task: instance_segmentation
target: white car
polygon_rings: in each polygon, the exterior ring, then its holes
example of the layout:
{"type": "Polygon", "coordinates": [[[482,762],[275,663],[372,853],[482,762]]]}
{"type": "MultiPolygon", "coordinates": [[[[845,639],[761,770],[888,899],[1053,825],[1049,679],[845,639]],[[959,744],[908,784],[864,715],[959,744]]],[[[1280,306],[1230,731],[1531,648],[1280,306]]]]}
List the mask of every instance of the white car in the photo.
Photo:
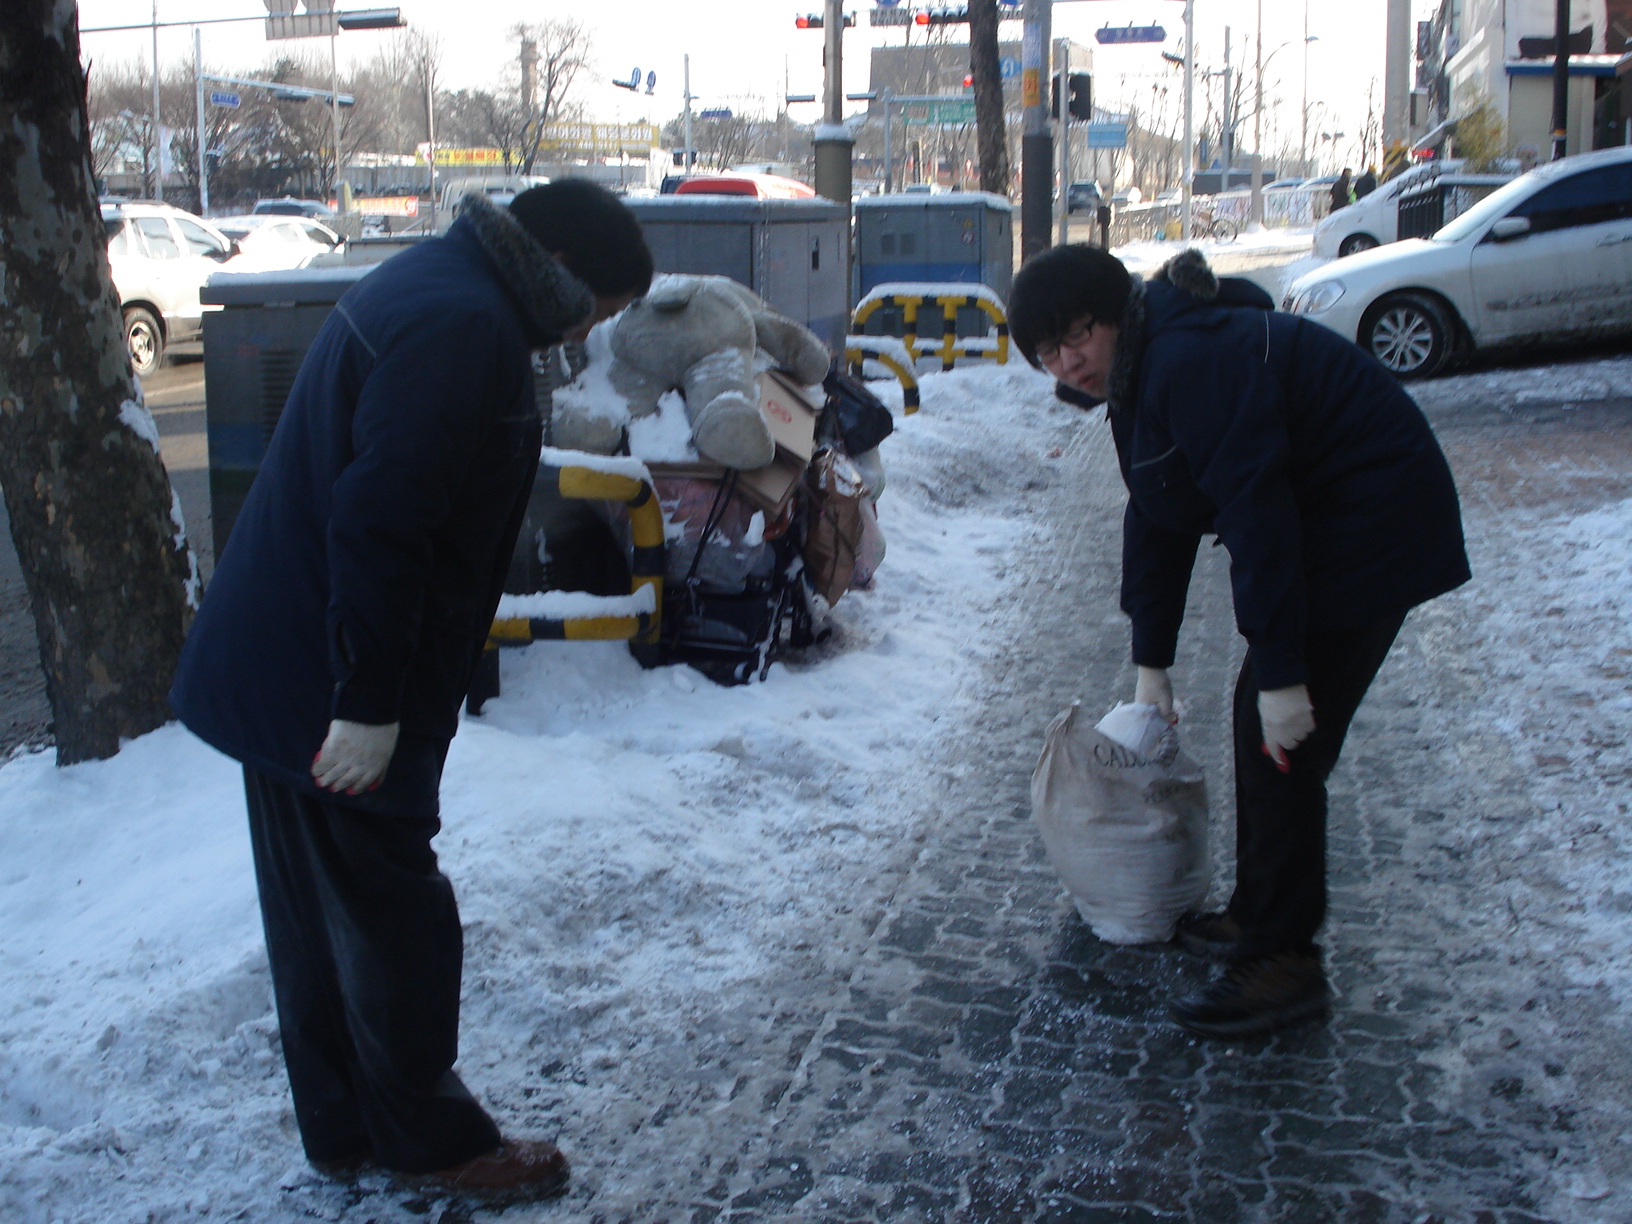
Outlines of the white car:
{"type": "Polygon", "coordinates": [[[302,268],[325,256],[337,254],[343,250],[345,239],[326,225],[302,216],[267,214],[254,214],[215,219],[214,226],[238,244],[239,252],[224,268],[230,272],[255,272],[302,268]]]}
{"type": "Polygon", "coordinates": [[[1425,162],[1408,168],[1355,203],[1328,213],[1314,228],[1313,253],[1318,257],[1330,259],[1344,257],[1396,241],[1398,237],[1398,199],[1404,191],[1417,187],[1461,165],[1461,160],[1425,162]]]}
{"type": "Polygon", "coordinates": [[[1471,349],[1632,332],[1632,147],[1621,147],[1568,157],[1542,166],[1502,186],[1427,239],[1409,239],[1328,264],[1297,278],[1286,290],[1282,308],[1323,323],[1369,350],[1401,378],[1424,377],[1441,370],[1451,359],[1471,349]]]}
{"type": "Polygon", "coordinates": [[[200,335],[203,310],[199,289],[237,253],[232,241],[207,221],[166,204],[134,201],[103,201],[100,209],[108,239],[108,251],[112,278],[120,298],[127,348],[133,368],[138,375],[150,375],[161,366],[167,346],[200,335]]]}

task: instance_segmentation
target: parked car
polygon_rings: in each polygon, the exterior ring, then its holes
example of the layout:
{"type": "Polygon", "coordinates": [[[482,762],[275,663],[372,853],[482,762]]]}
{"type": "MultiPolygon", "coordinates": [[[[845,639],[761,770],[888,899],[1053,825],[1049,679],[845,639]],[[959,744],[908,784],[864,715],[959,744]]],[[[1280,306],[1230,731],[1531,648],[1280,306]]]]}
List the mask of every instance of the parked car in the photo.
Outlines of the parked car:
{"type": "Polygon", "coordinates": [[[1331,212],[1316,225],[1313,238],[1313,255],[1324,258],[1340,258],[1396,241],[1398,237],[1398,204],[1400,195],[1460,166],[1461,160],[1451,159],[1424,163],[1410,167],[1357,202],[1331,212]]]}
{"type": "Polygon", "coordinates": [[[1094,211],[1104,203],[1103,193],[1096,181],[1081,181],[1069,184],[1067,191],[1067,208],[1069,212],[1094,211]]]}
{"type": "Polygon", "coordinates": [[[281,215],[320,218],[335,216],[335,210],[322,201],[287,197],[257,200],[251,211],[254,215],[281,215]]]}
{"type": "Polygon", "coordinates": [[[291,269],[305,267],[320,257],[339,253],[344,247],[345,239],[326,225],[306,217],[274,214],[261,214],[221,218],[214,220],[215,227],[238,245],[240,253],[231,260],[225,270],[234,272],[291,269]]]}
{"type": "Polygon", "coordinates": [[[1320,322],[1357,341],[1402,378],[1426,377],[1469,350],[1632,331],[1632,147],[1620,147],[1568,157],[1539,167],[1497,189],[1427,239],[1408,239],[1325,265],[1295,280],[1286,291],[1282,308],[1320,322]]]}
{"type": "Polygon", "coordinates": [[[112,278],[120,298],[126,342],[133,369],[139,376],[156,372],[169,345],[199,336],[203,311],[199,292],[206,280],[238,252],[232,240],[207,221],[167,204],[128,201],[101,203],[101,214],[106,229],[112,278]]]}

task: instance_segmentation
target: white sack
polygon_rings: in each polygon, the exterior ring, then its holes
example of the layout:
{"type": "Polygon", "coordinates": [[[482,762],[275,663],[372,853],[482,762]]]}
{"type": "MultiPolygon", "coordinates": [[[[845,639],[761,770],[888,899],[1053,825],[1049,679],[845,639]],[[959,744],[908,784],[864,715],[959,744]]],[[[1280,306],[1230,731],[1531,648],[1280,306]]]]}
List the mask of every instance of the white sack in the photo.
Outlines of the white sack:
{"type": "MultiPolygon", "coordinates": [[[[1074,703],[1050,724],[1032,783],[1033,814],[1051,863],[1069,891],[1079,912],[1100,939],[1119,944],[1162,942],[1171,939],[1178,917],[1200,903],[1210,883],[1206,788],[1202,768],[1181,750],[1176,729],[1165,726],[1148,756],[1140,756],[1079,719],[1080,703],[1074,703]]],[[[1133,715],[1124,714],[1120,722],[1137,721],[1133,715]]]]}

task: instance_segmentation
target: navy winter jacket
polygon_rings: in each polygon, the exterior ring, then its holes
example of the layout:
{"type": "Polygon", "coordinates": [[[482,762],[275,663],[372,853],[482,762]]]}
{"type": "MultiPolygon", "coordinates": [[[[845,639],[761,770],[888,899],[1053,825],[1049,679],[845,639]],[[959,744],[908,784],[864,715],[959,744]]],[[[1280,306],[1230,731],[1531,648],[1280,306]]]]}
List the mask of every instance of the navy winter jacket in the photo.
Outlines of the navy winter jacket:
{"type": "Polygon", "coordinates": [[[333,718],[373,724],[400,723],[399,743],[381,788],[346,802],[382,812],[434,812],[442,762],[493,615],[538,462],[542,434],[532,386],[530,349],[551,343],[590,312],[590,292],[498,209],[461,217],[446,235],[399,255],[362,279],[341,298],[310,348],[184,647],[170,699],[184,724],[221,751],[296,789],[322,795],[308,773],[333,718]]]}
{"type": "Polygon", "coordinates": [[[1262,690],[1305,683],[1304,646],[1307,633],[1360,627],[1390,618],[1469,579],[1456,490],[1445,459],[1421,411],[1386,369],[1363,350],[1317,323],[1275,312],[1270,298],[1249,281],[1217,281],[1197,254],[1186,252],[1134,295],[1114,360],[1109,418],[1129,498],[1125,513],[1122,607],[1132,619],[1134,663],[1154,667],[1171,666],[1200,536],[1213,532],[1229,552],[1237,627],[1251,645],[1256,685],[1262,690]]]}

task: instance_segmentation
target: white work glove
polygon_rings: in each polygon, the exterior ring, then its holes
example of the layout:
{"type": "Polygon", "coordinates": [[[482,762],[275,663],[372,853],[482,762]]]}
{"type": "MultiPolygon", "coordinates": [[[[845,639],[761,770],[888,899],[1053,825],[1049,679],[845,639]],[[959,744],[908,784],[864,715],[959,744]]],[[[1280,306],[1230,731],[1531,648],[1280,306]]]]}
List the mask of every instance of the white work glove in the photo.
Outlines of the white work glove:
{"type": "Polygon", "coordinates": [[[1157,706],[1159,713],[1171,723],[1178,721],[1175,712],[1172,686],[1166,669],[1138,666],[1134,700],[1135,704],[1147,704],[1157,706]]]}
{"type": "Polygon", "coordinates": [[[1274,690],[1261,691],[1257,699],[1263,734],[1263,750],[1283,773],[1290,772],[1290,763],[1286,754],[1306,739],[1316,727],[1307,686],[1301,684],[1274,690]]]}
{"type": "Polygon", "coordinates": [[[321,788],[353,795],[376,788],[383,779],[394,751],[399,731],[399,724],[371,725],[336,719],[331,721],[327,736],[311,768],[311,774],[321,788]]]}

